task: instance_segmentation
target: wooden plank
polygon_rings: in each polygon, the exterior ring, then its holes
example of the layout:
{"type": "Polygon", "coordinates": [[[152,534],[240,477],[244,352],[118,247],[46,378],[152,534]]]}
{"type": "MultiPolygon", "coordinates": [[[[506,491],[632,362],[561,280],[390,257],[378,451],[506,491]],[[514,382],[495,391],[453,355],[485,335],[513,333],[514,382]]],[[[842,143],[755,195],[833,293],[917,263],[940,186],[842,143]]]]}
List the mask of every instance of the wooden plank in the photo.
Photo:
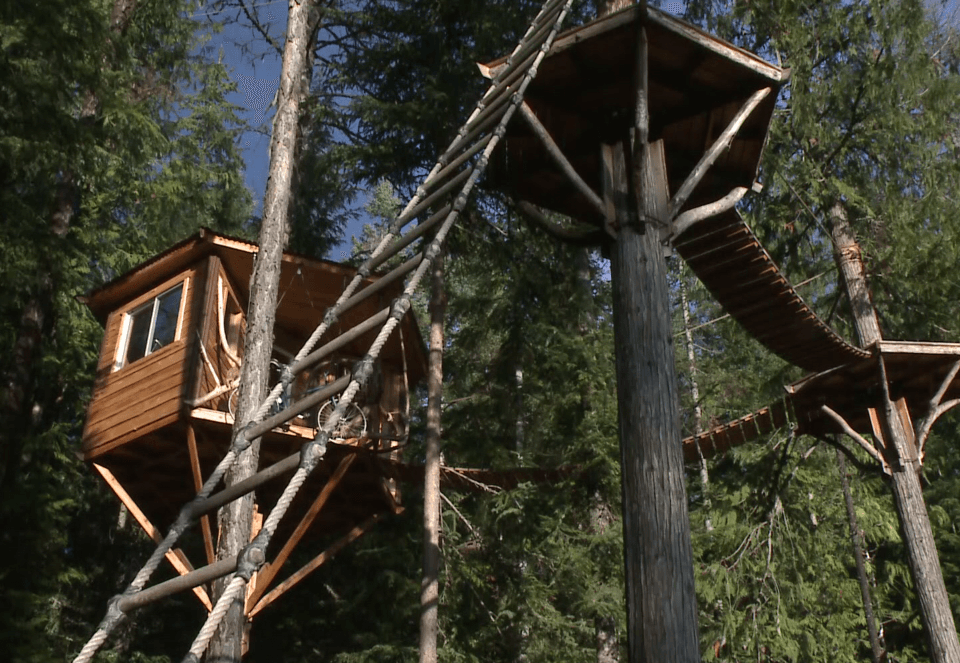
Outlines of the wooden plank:
{"type": "Polygon", "coordinates": [[[153,390],[172,386],[179,383],[185,356],[183,345],[171,351],[142,371],[111,383],[96,393],[88,409],[88,417],[99,418],[102,411],[114,411],[118,405],[134,403],[143,398],[145,390],[153,390]]]}
{"type": "Polygon", "coordinates": [[[284,565],[295,548],[300,542],[345,475],[356,458],[356,453],[347,453],[340,462],[334,472],[273,561],[266,564],[261,568],[255,590],[247,597],[246,608],[248,613],[264,593],[284,565]]]}
{"type": "Polygon", "coordinates": [[[90,461],[96,459],[104,454],[133,440],[147,435],[166,426],[173,424],[179,419],[179,412],[165,417],[156,421],[149,426],[142,429],[136,429],[128,431],[115,438],[100,436],[84,440],[83,447],[84,461],[90,461]]]}
{"type": "MultiPolygon", "coordinates": [[[[210,422],[227,426],[232,426],[233,418],[229,413],[201,407],[190,410],[190,416],[191,420],[210,422]]],[[[288,437],[294,437],[311,440],[315,437],[317,428],[303,426],[291,423],[289,423],[282,429],[275,429],[271,432],[288,437]]],[[[356,446],[351,443],[344,446],[356,446]]]]}
{"type": "MultiPolygon", "coordinates": [[[[199,460],[199,456],[196,439],[196,433],[193,425],[188,423],[187,428],[187,444],[190,457],[191,471],[195,492],[199,493],[203,483],[203,478],[199,460]]],[[[200,517],[206,555],[208,564],[212,564],[216,561],[209,515],[204,515],[200,517]]]]}
{"type": "Polygon", "coordinates": [[[151,385],[144,385],[145,392],[113,400],[109,405],[113,406],[112,411],[104,406],[104,414],[91,416],[87,430],[87,437],[97,436],[113,428],[124,428],[132,425],[143,426],[154,420],[179,411],[181,400],[181,384],[173,384],[160,389],[150,390],[151,385]]]}
{"type": "Polygon", "coordinates": [[[384,514],[374,514],[352,529],[344,536],[272,590],[251,608],[247,608],[247,616],[250,620],[271,603],[288,591],[311,573],[328,561],[347,545],[366,533],[384,514]]]}
{"type": "Polygon", "coordinates": [[[930,355],[943,355],[956,356],[960,355],[960,344],[954,343],[921,342],[903,341],[891,341],[881,340],[879,343],[879,349],[884,354],[907,354],[930,355]]]}
{"type": "MultiPolygon", "coordinates": [[[[160,532],[151,522],[111,472],[106,467],[93,463],[94,468],[113,491],[145,532],[154,542],[159,543],[163,538],[160,532]]],[[[166,558],[181,577],[195,570],[181,549],[172,549],[165,554],[166,558]]],[[[193,592],[208,611],[212,610],[212,603],[207,593],[203,587],[194,587],[193,592]]]]}
{"type": "MultiPolygon", "coordinates": [[[[654,8],[648,8],[648,26],[660,28],[677,35],[723,58],[739,65],[767,79],[772,83],[781,83],[786,77],[783,71],[752,54],[725,42],[654,8]]],[[[634,6],[582,26],[565,32],[557,37],[547,57],[552,58],[584,42],[634,22],[642,15],[639,6],[634,6]]],[[[496,67],[500,60],[489,63],[489,67],[496,67]]]]}
{"type": "Polygon", "coordinates": [[[167,422],[176,421],[179,417],[179,396],[175,394],[164,403],[158,403],[156,411],[145,411],[131,410],[133,416],[119,421],[109,422],[95,422],[96,426],[89,430],[83,441],[83,448],[87,451],[122,438],[131,439],[156,430],[167,422]]]}
{"type": "Polygon", "coordinates": [[[185,352],[185,341],[177,341],[152,353],[146,357],[131,364],[118,371],[113,372],[99,383],[95,398],[102,393],[108,394],[138,384],[147,376],[155,371],[164,369],[183,360],[182,356],[185,352]]]}

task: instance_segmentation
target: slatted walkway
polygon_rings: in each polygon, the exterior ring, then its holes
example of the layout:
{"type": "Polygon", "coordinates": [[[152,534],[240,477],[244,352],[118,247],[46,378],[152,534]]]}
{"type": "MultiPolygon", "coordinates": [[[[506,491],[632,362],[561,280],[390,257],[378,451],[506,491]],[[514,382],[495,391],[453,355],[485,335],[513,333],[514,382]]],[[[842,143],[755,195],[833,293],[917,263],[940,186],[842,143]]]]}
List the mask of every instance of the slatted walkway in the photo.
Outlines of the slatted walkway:
{"type": "Polygon", "coordinates": [[[721,306],[764,346],[790,363],[810,372],[820,372],[867,358],[869,353],[847,343],[818,317],[783,275],[769,254],[735,209],[695,225],[676,239],[675,247],[721,306]]]}

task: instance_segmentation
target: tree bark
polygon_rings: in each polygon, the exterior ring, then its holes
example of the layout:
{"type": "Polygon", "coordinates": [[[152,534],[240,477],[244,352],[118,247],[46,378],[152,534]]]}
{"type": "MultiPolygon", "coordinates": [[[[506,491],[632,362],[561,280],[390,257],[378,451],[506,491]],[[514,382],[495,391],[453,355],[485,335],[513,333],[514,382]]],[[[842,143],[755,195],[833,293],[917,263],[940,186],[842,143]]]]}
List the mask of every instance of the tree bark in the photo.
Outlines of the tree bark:
{"type": "MultiPolygon", "coordinates": [[[[886,460],[891,469],[891,485],[908,555],[908,563],[917,594],[933,663],[960,663],[960,647],[932,531],[919,480],[920,467],[911,432],[906,430],[899,416],[889,416],[894,410],[888,396],[884,394],[884,404],[878,410],[883,421],[886,460]]],[[[845,282],[860,342],[863,347],[870,347],[882,339],[875,309],[871,300],[859,247],[847,220],[846,211],[838,202],[830,209],[831,231],[837,253],[837,261],[845,282]]]]}
{"type": "MultiPolygon", "coordinates": [[[[691,395],[693,400],[694,418],[694,435],[699,435],[703,430],[703,416],[697,378],[697,367],[685,284],[682,273],[679,284],[686,350],[690,379],[691,395]]],[[[713,531],[712,521],[709,516],[711,505],[709,494],[709,473],[706,459],[698,444],[697,448],[699,456],[701,485],[704,495],[703,502],[707,515],[705,519],[705,528],[707,532],[713,531]]]]}
{"type": "MultiPolygon", "coordinates": [[[[273,329],[277,303],[281,257],[289,235],[288,213],[297,143],[297,133],[310,33],[311,1],[289,3],[287,38],[285,42],[277,111],[271,141],[269,175],[265,194],[259,240],[259,248],[251,283],[240,385],[238,411],[233,432],[234,437],[252,420],[266,393],[273,342],[273,329]]],[[[221,509],[217,559],[234,558],[250,541],[255,499],[252,493],[221,509]]],[[[206,660],[218,663],[238,663],[243,653],[243,639],[247,623],[242,597],[231,606],[209,648],[206,660]]],[[[258,470],[260,440],[256,440],[240,457],[226,477],[228,486],[247,478],[258,470]]],[[[215,585],[215,596],[221,594],[225,585],[223,580],[215,585]]]]}
{"type": "MultiPolygon", "coordinates": [[[[682,457],[677,384],[665,260],[656,227],[643,229],[626,214],[630,197],[622,143],[613,149],[613,167],[606,195],[614,201],[620,228],[618,238],[612,243],[610,263],[612,281],[621,460],[629,663],[689,663],[700,659],[692,553],[682,457]]],[[[666,192],[651,171],[663,162],[656,157],[645,159],[644,190],[635,192],[642,205],[641,218],[659,219],[666,208],[666,192]]]]}
{"type": "Polygon", "coordinates": [[[881,663],[883,653],[879,640],[865,567],[861,542],[860,532],[846,470],[846,465],[843,452],[837,449],[837,457],[841,478],[841,485],[848,517],[850,536],[864,609],[865,619],[869,636],[873,663],[881,663]]]}
{"type": "Polygon", "coordinates": [[[440,459],[442,388],[442,368],[446,303],[444,285],[443,258],[441,254],[436,260],[433,271],[430,311],[431,318],[429,363],[424,496],[424,531],[423,576],[421,592],[420,642],[419,663],[437,663],[440,544],[441,519],[440,514],[440,459]]]}

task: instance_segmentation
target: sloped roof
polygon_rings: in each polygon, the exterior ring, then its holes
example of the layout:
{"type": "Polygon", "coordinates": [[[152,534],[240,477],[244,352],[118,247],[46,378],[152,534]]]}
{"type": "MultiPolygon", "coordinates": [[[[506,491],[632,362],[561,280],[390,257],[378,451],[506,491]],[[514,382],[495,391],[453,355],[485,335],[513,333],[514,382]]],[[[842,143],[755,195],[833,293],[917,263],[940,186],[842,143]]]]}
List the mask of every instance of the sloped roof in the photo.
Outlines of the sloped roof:
{"type": "MultiPolygon", "coordinates": [[[[180,242],[81,298],[103,324],[111,311],[119,309],[147,290],[210,255],[218,256],[245,308],[249,297],[249,286],[258,246],[254,243],[220,234],[208,229],[202,229],[198,233],[180,242]]],[[[333,305],[356,272],[354,267],[326,260],[319,260],[284,251],[281,266],[276,324],[289,333],[305,338],[321,321],[326,310],[333,305]]],[[[374,295],[340,316],[339,326],[324,338],[328,340],[341,331],[346,331],[386,307],[401,294],[401,285],[394,285],[374,295]]],[[[425,375],[426,357],[424,343],[412,311],[405,318],[401,326],[410,379],[415,382],[425,375]]],[[[400,362],[400,337],[394,333],[381,354],[386,361],[400,362]]],[[[363,336],[351,346],[347,353],[360,355],[366,352],[377,330],[363,336]]],[[[378,276],[369,278],[368,283],[376,281],[378,276]]]]}

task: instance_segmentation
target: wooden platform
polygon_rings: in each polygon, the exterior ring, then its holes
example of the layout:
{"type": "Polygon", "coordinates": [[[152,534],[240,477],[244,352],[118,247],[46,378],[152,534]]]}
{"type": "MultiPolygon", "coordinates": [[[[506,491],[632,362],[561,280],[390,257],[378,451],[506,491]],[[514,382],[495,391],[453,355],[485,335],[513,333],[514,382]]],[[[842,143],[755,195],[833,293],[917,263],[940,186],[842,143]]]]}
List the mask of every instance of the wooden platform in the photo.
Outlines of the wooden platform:
{"type": "MultiPolygon", "coordinates": [[[[582,179],[595,191],[601,191],[600,145],[625,139],[633,121],[632,111],[636,96],[633,69],[639,20],[644,20],[649,44],[650,139],[664,141],[671,192],[676,190],[754,90],[770,87],[777,89],[789,75],[782,69],[650,6],[645,20],[637,5],[560,34],[526,92],[525,99],[582,179]]],[[[585,221],[599,224],[603,221],[595,208],[571,186],[526,124],[515,120],[509,126],[505,142],[495,155],[488,175],[497,188],[537,205],[585,221]]],[[[753,186],[777,96],[771,93],[749,117],[731,144],[692,194],[687,206],[697,206],[724,196],[735,186],[753,186]]],[[[492,76],[503,63],[503,59],[483,65],[485,75],[492,76]]]]}
{"type": "MultiPolygon", "coordinates": [[[[825,404],[840,416],[858,433],[866,437],[872,435],[875,423],[871,421],[870,410],[882,407],[882,384],[878,355],[865,353],[864,357],[839,367],[811,375],[785,388],[787,393],[783,401],[736,420],[683,440],[684,457],[689,462],[695,462],[701,453],[708,458],[761,437],[794,421],[797,433],[821,436],[841,433],[842,429],[836,421],[822,411],[825,404]]],[[[876,352],[882,353],[891,399],[903,403],[912,422],[920,422],[932,412],[931,403],[943,386],[953,367],[960,359],[960,344],[894,341],[881,341],[876,352]]],[[[953,376],[933,406],[960,398],[960,376],[953,376]]]]}
{"type": "MultiPolygon", "coordinates": [[[[155,526],[164,532],[177,516],[180,508],[196,495],[186,427],[175,427],[157,432],[125,444],[97,459],[97,463],[109,469],[155,526]]],[[[283,539],[302,517],[345,455],[360,450],[360,456],[340,482],[329,503],[319,514],[309,533],[310,538],[339,534],[373,514],[396,511],[398,503],[385,485],[388,480],[380,466],[381,454],[363,449],[370,441],[353,441],[345,443],[330,442],[326,456],[302,490],[281,525],[278,537],[283,539]]],[[[224,413],[199,409],[192,419],[196,432],[200,474],[205,479],[225,453],[231,422],[230,417],[224,413]]],[[[265,467],[299,451],[304,442],[313,438],[315,429],[291,425],[289,429],[272,431],[266,435],[261,446],[261,467],[265,467]]],[[[257,491],[258,508],[264,513],[271,509],[289,478],[288,473],[275,479],[257,491]]]]}

